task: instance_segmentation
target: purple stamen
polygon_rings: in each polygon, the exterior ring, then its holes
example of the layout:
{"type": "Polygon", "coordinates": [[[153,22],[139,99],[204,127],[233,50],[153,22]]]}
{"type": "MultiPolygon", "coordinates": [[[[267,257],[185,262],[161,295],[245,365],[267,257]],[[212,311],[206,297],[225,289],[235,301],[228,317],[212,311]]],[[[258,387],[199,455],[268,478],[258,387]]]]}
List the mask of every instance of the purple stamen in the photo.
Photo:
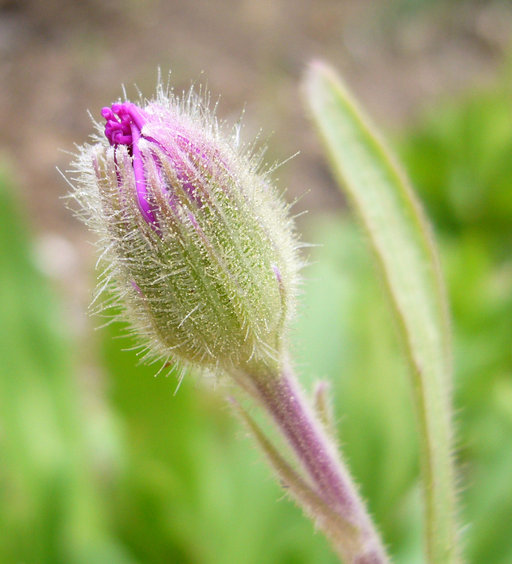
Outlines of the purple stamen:
{"type": "Polygon", "coordinates": [[[157,225],[157,220],[153,211],[153,207],[148,199],[148,191],[144,171],[144,165],[139,146],[139,141],[141,137],[141,132],[147,119],[145,112],[130,102],[126,102],[122,104],[113,104],[111,108],[105,107],[101,111],[102,116],[106,119],[105,134],[111,145],[115,147],[119,145],[126,145],[128,148],[133,160],[133,168],[138,202],[139,208],[146,222],[152,225],[157,225]]]}

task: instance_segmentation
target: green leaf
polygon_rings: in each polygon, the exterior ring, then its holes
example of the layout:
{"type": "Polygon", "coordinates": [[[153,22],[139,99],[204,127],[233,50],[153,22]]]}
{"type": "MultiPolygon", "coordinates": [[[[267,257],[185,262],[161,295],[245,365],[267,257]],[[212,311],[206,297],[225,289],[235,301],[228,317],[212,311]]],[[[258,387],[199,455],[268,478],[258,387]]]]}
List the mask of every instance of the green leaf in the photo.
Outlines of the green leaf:
{"type": "Polygon", "coordinates": [[[411,367],[412,383],[422,442],[422,459],[426,516],[426,542],[429,561],[437,564],[456,561],[454,510],[455,502],[451,456],[450,403],[451,349],[448,315],[444,289],[437,254],[427,222],[405,176],[333,70],[321,63],[315,63],[310,67],[306,80],[305,95],[314,121],[322,138],[334,172],[342,189],[346,192],[366,231],[390,298],[411,367]]]}

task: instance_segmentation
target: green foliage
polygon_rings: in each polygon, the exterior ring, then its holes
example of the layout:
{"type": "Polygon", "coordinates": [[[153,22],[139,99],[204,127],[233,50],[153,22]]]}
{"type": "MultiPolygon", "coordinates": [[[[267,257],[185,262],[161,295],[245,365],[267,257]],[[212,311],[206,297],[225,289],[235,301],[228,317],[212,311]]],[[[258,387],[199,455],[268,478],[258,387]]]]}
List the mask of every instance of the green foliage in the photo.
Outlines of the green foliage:
{"type": "Polygon", "coordinates": [[[503,80],[493,88],[438,107],[403,142],[403,154],[420,193],[439,230],[452,307],[456,374],[455,403],[459,410],[457,417],[458,459],[461,474],[462,504],[462,522],[466,525],[464,540],[470,561],[505,563],[512,561],[510,516],[512,512],[512,460],[509,447],[512,434],[512,353],[512,262],[510,248],[512,228],[512,114],[510,110],[511,88],[509,80],[503,80]]]}
{"type": "Polygon", "coordinates": [[[460,100],[448,102],[432,111],[420,126],[407,137],[403,153],[412,177],[430,214],[436,221],[436,227],[444,233],[459,236],[472,235],[490,243],[498,250],[504,251],[504,242],[512,237],[512,197],[510,189],[512,173],[512,115],[510,108],[512,85],[506,80],[495,88],[470,95],[460,100]]]}
{"type": "Polygon", "coordinates": [[[122,552],[111,539],[105,525],[90,462],[90,452],[85,438],[88,421],[82,407],[73,373],[70,346],[58,307],[58,301],[35,264],[26,228],[2,175],[0,182],[0,267],[2,278],[0,289],[0,562],[38,562],[73,563],[102,562],[125,563],[122,552]]]}

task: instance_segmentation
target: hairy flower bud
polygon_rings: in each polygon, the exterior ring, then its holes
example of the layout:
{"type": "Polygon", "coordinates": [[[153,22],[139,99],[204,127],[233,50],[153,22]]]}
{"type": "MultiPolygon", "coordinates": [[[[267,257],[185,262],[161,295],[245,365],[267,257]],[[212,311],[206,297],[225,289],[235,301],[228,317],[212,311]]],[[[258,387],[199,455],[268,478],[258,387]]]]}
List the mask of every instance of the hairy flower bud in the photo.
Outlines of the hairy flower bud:
{"type": "Polygon", "coordinates": [[[258,172],[258,159],[240,150],[237,133],[227,136],[199,97],[192,93],[182,102],[159,91],[157,98],[141,107],[130,102],[118,103],[101,111],[106,123],[103,135],[96,136],[94,144],[82,146],[77,159],[74,197],[80,204],[83,218],[100,234],[100,249],[105,262],[106,285],[113,288],[136,332],[143,336],[149,355],[154,358],[175,359],[209,369],[233,369],[256,363],[268,363],[280,357],[290,317],[293,313],[298,269],[297,244],[288,210],[268,181],[268,174],[258,172]]]}

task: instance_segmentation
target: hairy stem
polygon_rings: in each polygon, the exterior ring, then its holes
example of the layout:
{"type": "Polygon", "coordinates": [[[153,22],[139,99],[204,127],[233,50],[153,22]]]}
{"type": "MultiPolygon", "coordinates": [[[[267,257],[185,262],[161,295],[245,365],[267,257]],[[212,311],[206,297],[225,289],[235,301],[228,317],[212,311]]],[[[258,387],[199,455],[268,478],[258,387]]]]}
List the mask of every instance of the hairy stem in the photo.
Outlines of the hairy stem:
{"type": "MultiPolygon", "coordinates": [[[[281,375],[265,374],[251,375],[252,393],[274,421],[286,442],[297,458],[312,488],[327,509],[322,515],[313,515],[317,524],[330,539],[335,549],[347,564],[382,564],[388,562],[382,543],[346,468],[343,464],[332,441],[308,404],[292,370],[288,364],[284,363],[281,375]]],[[[296,496],[299,502],[301,496],[296,496]]]]}

